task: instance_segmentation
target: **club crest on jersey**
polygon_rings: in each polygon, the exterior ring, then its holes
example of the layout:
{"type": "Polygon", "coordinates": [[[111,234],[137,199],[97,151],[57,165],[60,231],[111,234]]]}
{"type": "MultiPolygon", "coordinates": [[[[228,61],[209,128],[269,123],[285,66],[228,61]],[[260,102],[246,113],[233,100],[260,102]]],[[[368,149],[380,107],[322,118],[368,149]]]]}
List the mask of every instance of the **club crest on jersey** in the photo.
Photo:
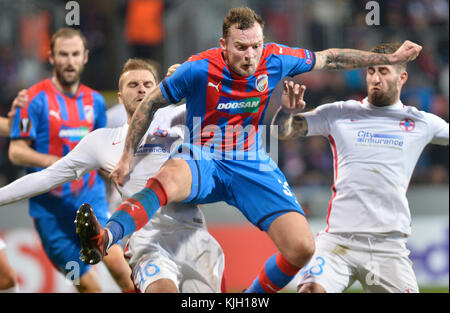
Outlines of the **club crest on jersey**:
{"type": "Polygon", "coordinates": [[[403,120],[401,120],[399,125],[401,129],[402,129],[408,132],[409,131],[411,131],[415,129],[415,124],[414,120],[412,120],[407,118],[403,120]]]}
{"type": "Polygon", "coordinates": [[[263,75],[259,75],[256,80],[256,88],[259,92],[263,92],[267,90],[268,86],[268,75],[266,74],[261,74],[263,75]]]}
{"type": "Polygon", "coordinates": [[[225,112],[230,114],[253,113],[258,112],[260,105],[260,98],[250,98],[239,100],[230,99],[222,96],[219,100],[219,102],[216,108],[217,111],[225,112]]]}
{"type": "Polygon", "coordinates": [[[84,112],[86,121],[91,122],[95,121],[94,120],[94,114],[93,107],[91,106],[85,106],[84,108],[84,112]]]}
{"type": "Polygon", "coordinates": [[[168,131],[160,128],[159,126],[153,134],[154,136],[163,137],[167,137],[168,133],[168,131]]]}

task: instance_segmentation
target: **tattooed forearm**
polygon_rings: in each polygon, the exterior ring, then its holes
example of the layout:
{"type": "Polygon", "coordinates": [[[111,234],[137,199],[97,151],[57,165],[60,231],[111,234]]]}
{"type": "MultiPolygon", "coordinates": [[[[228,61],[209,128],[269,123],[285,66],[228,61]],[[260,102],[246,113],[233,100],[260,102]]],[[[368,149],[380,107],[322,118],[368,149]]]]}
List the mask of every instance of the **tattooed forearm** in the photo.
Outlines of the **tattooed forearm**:
{"type": "Polygon", "coordinates": [[[341,70],[348,70],[372,66],[379,65],[388,65],[393,64],[387,54],[374,53],[365,51],[350,49],[329,49],[316,53],[316,65],[313,69],[341,70]]]}
{"type": "Polygon", "coordinates": [[[169,104],[162,94],[159,88],[155,88],[139,105],[134,113],[129,127],[125,144],[125,152],[132,155],[137,147],[141,139],[144,135],[149,127],[155,113],[158,109],[166,106],[169,104]]]}
{"type": "Polygon", "coordinates": [[[308,130],[307,125],[306,119],[301,115],[293,115],[284,111],[281,108],[275,115],[272,121],[272,125],[278,125],[278,133],[279,139],[283,140],[291,138],[303,137],[306,136],[308,130]]]}

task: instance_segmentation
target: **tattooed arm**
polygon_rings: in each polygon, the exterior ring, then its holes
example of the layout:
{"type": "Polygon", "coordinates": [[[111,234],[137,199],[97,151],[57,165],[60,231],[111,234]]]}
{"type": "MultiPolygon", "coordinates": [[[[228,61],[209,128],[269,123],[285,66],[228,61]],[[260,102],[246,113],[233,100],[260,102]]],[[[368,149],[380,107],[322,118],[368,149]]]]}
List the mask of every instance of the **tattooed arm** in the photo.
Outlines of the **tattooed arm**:
{"type": "Polygon", "coordinates": [[[303,97],[306,87],[303,85],[296,84],[292,81],[288,82],[284,80],[284,87],[281,99],[281,106],[275,114],[272,120],[272,125],[278,125],[278,135],[279,139],[284,140],[291,138],[303,137],[307,135],[308,127],[307,122],[300,112],[304,110],[306,104],[303,97]]]}
{"type": "Polygon", "coordinates": [[[283,108],[279,108],[277,112],[276,112],[272,121],[272,125],[278,125],[278,137],[280,140],[284,140],[292,138],[305,137],[308,131],[308,127],[306,119],[300,114],[292,114],[283,110],[283,108]]]}
{"type": "Polygon", "coordinates": [[[332,70],[349,70],[366,67],[380,65],[390,65],[409,62],[415,59],[420,52],[422,48],[421,46],[407,40],[402,45],[395,53],[389,54],[384,54],[352,49],[337,49],[333,48],[318,52],[315,53],[316,57],[316,62],[313,70],[319,70],[323,69],[332,70]]]}
{"type": "Polygon", "coordinates": [[[130,165],[134,152],[142,138],[148,129],[155,113],[158,109],[167,106],[169,103],[163,95],[159,87],[158,86],[151,91],[151,92],[147,94],[134,113],[129,126],[122,156],[115,168],[111,173],[109,177],[115,184],[123,185],[125,176],[127,176],[130,170],[130,165]]]}

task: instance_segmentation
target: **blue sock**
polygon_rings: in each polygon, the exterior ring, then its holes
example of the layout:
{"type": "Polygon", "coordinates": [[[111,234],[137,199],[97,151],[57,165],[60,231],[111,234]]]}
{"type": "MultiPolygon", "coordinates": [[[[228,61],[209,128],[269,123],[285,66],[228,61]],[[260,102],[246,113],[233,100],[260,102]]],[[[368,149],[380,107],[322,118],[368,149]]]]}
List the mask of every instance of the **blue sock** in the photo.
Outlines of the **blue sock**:
{"type": "MultiPolygon", "coordinates": [[[[143,227],[153,216],[160,206],[160,201],[158,195],[158,189],[156,192],[151,189],[146,187],[122,203],[108,221],[106,227],[110,230],[112,238],[110,245],[111,245],[126,236],[133,233],[143,227]]],[[[168,202],[163,199],[164,205],[168,202]]]]}
{"type": "Polygon", "coordinates": [[[248,293],[274,293],[285,287],[295,276],[300,269],[293,265],[288,262],[280,253],[276,253],[267,260],[264,266],[261,270],[257,278],[253,282],[251,286],[244,292],[248,293]]]}

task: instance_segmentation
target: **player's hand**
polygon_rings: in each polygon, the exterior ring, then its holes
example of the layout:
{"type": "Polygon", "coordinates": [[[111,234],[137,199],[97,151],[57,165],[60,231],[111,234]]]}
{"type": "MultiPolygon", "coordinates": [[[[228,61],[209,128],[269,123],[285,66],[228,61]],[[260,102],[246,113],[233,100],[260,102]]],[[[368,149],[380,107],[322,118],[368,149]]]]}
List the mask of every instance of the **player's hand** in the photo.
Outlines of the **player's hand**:
{"type": "Polygon", "coordinates": [[[15,116],[17,106],[18,107],[24,107],[26,106],[28,102],[28,98],[27,91],[26,89],[23,89],[19,91],[17,95],[13,101],[11,109],[8,113],[8,117],[11,118],[15,116]]]}
{"type": "Polygon", "coordinates": [[[171,66],[170,66],[167,72],[166,77],[168,77],[172,75],[175,71],[181,64],[175,64],[171,66]]]}
{"type": "Polygon", "coordinates": [[[301,85],[292,81],[284,81],[283,92],[281,98],[281,104],[283,111],[293,114],[299,113],[303,111],[306,105],[306,103],[303,99],[304,94],[306,89],[306,85],[301,85]]]}
{"type": "Polygon", "coordinates": [[[422,46],[408,40],[406,40],[400,47],[397,51],[392,54],[391,58],[391,62],[394,64],[401,63],[405,63],[414,60],[419,54],[422,49],[422,46]]]}
{"type": "Polygon", "coordinates": [[[109,176],[109,177],[116,185],[123,186],[125,179],[125,177],[129,174],[130,170],[130,161],[128,161],[126,157],[125,159],[123,155],[121,159],[118,163],[114,169],[109,176]]]}

